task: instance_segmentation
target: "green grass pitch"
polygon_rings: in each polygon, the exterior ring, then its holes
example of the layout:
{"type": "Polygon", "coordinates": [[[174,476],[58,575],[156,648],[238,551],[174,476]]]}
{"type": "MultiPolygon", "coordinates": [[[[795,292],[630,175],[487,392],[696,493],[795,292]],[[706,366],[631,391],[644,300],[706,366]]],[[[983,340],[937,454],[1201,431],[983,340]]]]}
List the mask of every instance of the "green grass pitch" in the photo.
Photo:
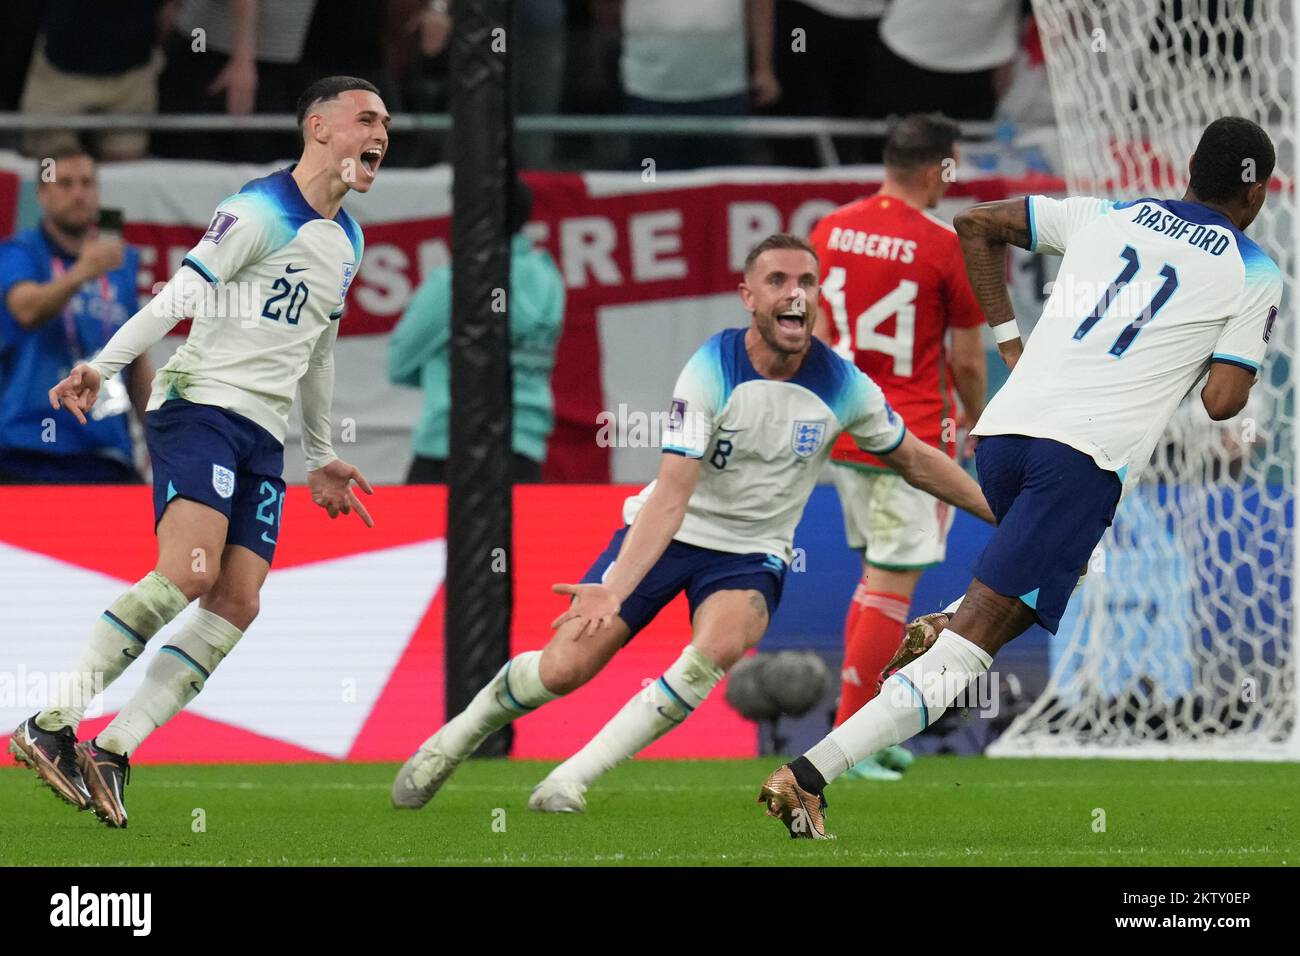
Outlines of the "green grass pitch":
{"type": "Polygon", "coordinates": [[[1300,765],[1082,760],[1005,760],[943,757],[920,759],[899,783],[840,782],[829,788],[828,822],[836,842],[794,841],[754,803],[760,784],[777,760],[673,762],[637,761],[617,769],[589,791],[587,816],[545,816],[525,809],[530,789],[552,765],[527,761],[470,761],[428,807],[418,812],[392,810],[387,799],[396,764],[155,766],[137,767],[126,793],[131,827],[114,832],[59,801],[24,768],[0,768],[0,865],[1022,865],[1296,865],[1300,860],[1300,822],[1293,810],[1300,785],[1300,765]]]}

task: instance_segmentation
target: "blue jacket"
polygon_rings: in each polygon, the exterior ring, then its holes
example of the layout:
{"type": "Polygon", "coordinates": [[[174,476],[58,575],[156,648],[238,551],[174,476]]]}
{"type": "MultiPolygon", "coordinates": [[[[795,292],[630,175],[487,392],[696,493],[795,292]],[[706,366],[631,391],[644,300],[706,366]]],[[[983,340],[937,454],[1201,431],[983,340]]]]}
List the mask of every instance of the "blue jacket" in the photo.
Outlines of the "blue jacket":
{"type": "Polygon", "coordinates": [[[6,449],[20,449],[54,455],[78,456],[92,454],[113,457],[129,464],[133,456],[127,413],[96,419],[90,416],[83,427],[69,413],[52,411],[47,391],[67,375],[75,361],[92,357],[139,307],[136,279],[139,267],[138,251],[128,248],[122,267],[97,280],[85,283],[69,301],[63,312],[35,330],[23,329],[5,305],[10,289],[20,281],[49,282],[54,276],[56,261],[64,269],[70,269],[76,259],[57,246],[40,226],[20,233],[0,246],[0,454],[6,449]],[[55,422],[54,434],[44,423],[51,418],[55,422]]]}

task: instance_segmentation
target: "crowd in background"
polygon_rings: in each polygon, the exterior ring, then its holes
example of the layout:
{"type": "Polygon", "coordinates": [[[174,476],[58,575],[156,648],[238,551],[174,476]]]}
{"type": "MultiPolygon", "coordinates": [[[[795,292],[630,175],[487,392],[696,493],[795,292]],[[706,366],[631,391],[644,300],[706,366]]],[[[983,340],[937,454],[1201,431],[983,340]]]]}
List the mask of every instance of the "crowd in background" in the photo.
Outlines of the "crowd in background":
{"type": "MultiPolygon", "coordinates": [[[[522,114],[742,117],[756,115],[883,119],[891,115],[939,109],[958,121],[992,119],[1034,32],[1023,0],[517,0],[507,42],[514,44],[515,109],[522,114]]],[[[394,114],[447,110],[449,54],[458,0],[347,0],[26,0],[11,4],[0,46],[0,109],[36,114],[201,113],[231,116],[294,112],[298,92],[320,76],[345,73],[374,81],[394,114]]],[[[153,132],[116,127],[94,132],[33,129],[11,134],[5,145],[85,173],[36,184],[42,222],[0,246],[0,482],[137,480],[126,413],[141,415],[152,371],[141,358],[113,406],[103,408],[78,447],[50,442],[41,425],[49,415],[45,390],[77,359],[94,352],[135,308],[134,263],[118,238],[88,233],[100,213],[94,163],[155,157],[266,162],[296,158],[301,144],[296,132],[153,132]],[[35,302],[14,312],[15,287],[35,302]],[[86,462],[102,465],[103,477],[91,476],[86,462]]],[[[515,478],[538,481],[553,416],[549,379],[564,312],[564,285],[555,264],[519,231],[524,219],[512,224],[512,352],[516,393],[515,478]]],[[[810,141],[638,134],[577,137],[539,134],[516,137],[517,164],[523,168],[640,168],[648,156],[663,170],[740,163],[819,164],[820,157],[810,141]]],[[[389,378],[425,393],[409,481],[442,481],[447,455],[449,267],[426,276],[390,341],[389,378]]],[[[446,158],[443,134],[397,133],[387,163],[423,166],[446,158]]],[[[844,161],[878,161],[879,140],[843,136],[836,145],[844,161]]]]}
{"type": "MultiPolygon", "coordinates": [[[[514,60],[515,110],[520,114],[748,116],[826,116],[868,119],[935,109],[959,120],[989,120],[1012,81],[1014,64],[1034,38],[1028,0],[514,0],[514,23],[507,33],[514,60]]],[[[0,39],[0,109],[52,114],[103,113],[292,113],[297,92],[319,76],[342,73],[364,77],[379,86],[392,113],[447,111],[450,46],[457,0],[347,0],[15,0],[6,7],[6,29],[0,39]]],[[[755,162],[816,166],[820,159],[809,141],[697,136],[584,136],[531,132],[515,137],[522,168],[621,168],[652,156],[661,169],[755,162]]],[[[153,133],[116,128],[85,139],[101,160],[164,157],[272,161],[297,155],[293,133],[153,133]]],[[[423,132],[395,135],[389,163],[420,167],[446,158],[446,134],[423,132]]],[[[4,136],[31,156],[67,147],[74,133],[31,132],[4,136]]],[[[878,140],[848,139],[837,142],[844,160],[878,159],[878,140]]]]}

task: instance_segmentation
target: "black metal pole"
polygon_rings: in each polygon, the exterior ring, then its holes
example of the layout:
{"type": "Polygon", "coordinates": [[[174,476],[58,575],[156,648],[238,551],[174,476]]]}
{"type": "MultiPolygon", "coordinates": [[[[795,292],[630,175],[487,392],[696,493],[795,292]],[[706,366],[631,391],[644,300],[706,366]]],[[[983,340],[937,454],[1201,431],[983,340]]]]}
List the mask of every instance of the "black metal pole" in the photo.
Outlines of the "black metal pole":
{"type": "MultiPolygon", "coordinates": [[[[509,324],[509,207],[514,172],[511,159],[510,26],[512,0],[456,0],[450,47],[453,182],[452,249],[452,323],[450,347],[450,413],[448,479],[448,537],[445,623],[446,717],[457,715],[508,660],[512,597],[512,409],[509,324]]],[[[478,753],[496,756],[508,753],[512,737],[508,730],[487,740],[478,753]]]]}

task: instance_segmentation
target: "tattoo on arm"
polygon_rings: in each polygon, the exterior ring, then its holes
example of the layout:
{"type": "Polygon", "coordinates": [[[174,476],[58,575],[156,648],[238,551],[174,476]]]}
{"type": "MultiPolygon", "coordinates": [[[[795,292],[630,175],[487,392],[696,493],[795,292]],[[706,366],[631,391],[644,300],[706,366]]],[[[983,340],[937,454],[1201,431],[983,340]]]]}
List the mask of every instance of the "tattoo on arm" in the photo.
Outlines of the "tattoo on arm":
{"type": "Polygon", "coordinates": [[[954,220],[971,286],[990,325],[997,325],[1015,318],[1006,284],[1006,247],[1008,242],[1027,249],[1031,243],[1024,198],[976,205],[960,213],[954,220]]]}

